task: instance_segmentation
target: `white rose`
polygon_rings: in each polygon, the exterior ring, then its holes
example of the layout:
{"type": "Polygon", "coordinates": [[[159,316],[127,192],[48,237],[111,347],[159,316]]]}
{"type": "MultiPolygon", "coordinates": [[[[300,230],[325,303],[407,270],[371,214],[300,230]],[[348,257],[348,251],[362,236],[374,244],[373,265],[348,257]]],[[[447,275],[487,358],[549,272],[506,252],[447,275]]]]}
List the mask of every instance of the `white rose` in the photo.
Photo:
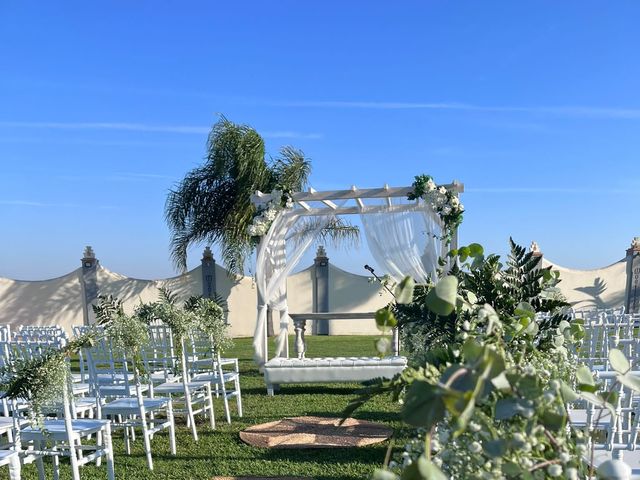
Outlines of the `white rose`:
{"type": "Polygon", "coordinates": [[[438,188],[438,192],[443,195],[445,195],[447,191],[447,189],[443,186],[442,186],[438,188]]]}
{"type": "Polygon", "coordinates": [[[426,190],[429,192],[433,191],[436,189],[436,185],[433,181],[432,179],[429,179],[426,184],[426,190]]]}
{"type": "Polygon", "coordinates": [[[449,205],[445,205],[442,209],[442,213],[445,215],[449,215],[450,214],[452,210],[450,206],[449,205]]]}
{"type": "Polygon", "coordinates": [[[460,203],[458,197],[452,197],[450,201],[450,203],[452,207],[456,207],[459,206],[460,203]]]}

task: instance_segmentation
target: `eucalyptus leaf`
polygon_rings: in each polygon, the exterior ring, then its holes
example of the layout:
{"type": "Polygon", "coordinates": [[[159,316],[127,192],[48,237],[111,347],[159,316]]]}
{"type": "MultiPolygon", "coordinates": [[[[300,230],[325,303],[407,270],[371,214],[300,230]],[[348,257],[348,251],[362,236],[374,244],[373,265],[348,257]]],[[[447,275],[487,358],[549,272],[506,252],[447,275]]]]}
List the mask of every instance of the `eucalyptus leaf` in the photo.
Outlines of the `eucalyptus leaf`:
{"type": "Polygon", "coordinates": [[[565,402],[573,402],[579,398],[579,396],[564,380],[560,380],[560,392],[562,397],[565,402]]]}
{"type": "Polygon", "coordinates": [[[413,382],[407,391],[405,400],[402,411],[403,420],[410,425],[429,429],[445,418],[445,407],[442,396],[443,392],[441,388],[424,381],[418,380],[413,382]]]}
{"type": "Polygon", "coordinates": [[[448,477],[441,471],[439,467],[429,460],[422,454],[418,459],[403,471],[401,478],[401,480],[448,480],[448,477]]]}
{"type": "Polygon", "coordinates": [[[475,243],[473,243],[468,246],[470,252],[469,256],[474,257],[482,256],[484,253],[484,249],[481,244],[475,243]]]}
{"type": "Polygon", "coordinates": [[[608,402],[603,398],[599,395],[589,392],[583,392],[579,394],[581,398],[597,406],[608,409],[612,416],[614,418],[616,414],[614,405],[608,402]]]}
{"type": "Polygon", "coordinates": [[[515,313],[518,316],[522,316],[526,317],[530,319],[534,319],[536,314],[535,310],[529,303],[525,302],[521,302],[516,306],[515,313]]]}
{"type": "Polygon", "coordinates": [[[428,293],[426,299],[426,304],[429,309],[435,313],[442,316],[447,316],[452,313],[456,305],[458,281],[456,277],[452,276],[446,276],[439,281],[428,293]]]}
{"type": "Polygon", "coordinates": [[[412,302],[414,293],[415,283],[414,278],[407,276],[396,286],[395,291],[396,302],[400,304],[408,304],[412,302]]]}
{"type": "Polygon", "coordinates": [[[525,401],[522,399],[511,397],[500,399],[496,402],[495,411],[495,420],[507,420],[512,418],[517,415],[523,415],[532,409],[526,405],[525,401]]]}
{"type": "Polygon", "coordinates": [[[397,320],[394,314],[390,308],[385,307],[376,311],[375,317],[376,325],[378,329],[384,332],[391,328],[394,328],[397,324],[397,320]]]}
{"type": "Polygon", "coordinates": [[[495,458],[502,457],[506,453],[507,447],[507,441],[503,439],[497,439],[483,442],[483,449],[486,454],[491,458],[495,458]]]}
{"type": "Polygon", "coordinates": [[[640,377],[631,373],[632,372],[627,372],[626,374],[617,376],[617,380],[624,385],[632,389],[636,392],[640,392],[640,377]]]}
{"type": "Polygon", "coordinates": [[[373,474],[372,479],[373,480],[398,480],[399,478],[397,475],[392,472],[388,470],[378,469],[376,469],[373,474]]]}
{"type": "Polygon", "coordinates": [[[591,370],[585,365],[582,365],[576,369],[576,379],[578,384],[595,386],[596,383],[593,377],[591,370]]]}
{"type": "Polygon", "coordinates": [[[566,415],[563,415],[549,410],[545,410],[542,415],[540,420],[544,426],[548,429],[552,431],[559,431],[566,426],[567,419],[566,415]]]}
{"type": "Polygon", "coordinates": [[[610,350],[608,358],[612,368],[617,372],[623,375],[629,371],[631,367],[629,362],[623,353],[623,352],[616,348],[610,350]]]}

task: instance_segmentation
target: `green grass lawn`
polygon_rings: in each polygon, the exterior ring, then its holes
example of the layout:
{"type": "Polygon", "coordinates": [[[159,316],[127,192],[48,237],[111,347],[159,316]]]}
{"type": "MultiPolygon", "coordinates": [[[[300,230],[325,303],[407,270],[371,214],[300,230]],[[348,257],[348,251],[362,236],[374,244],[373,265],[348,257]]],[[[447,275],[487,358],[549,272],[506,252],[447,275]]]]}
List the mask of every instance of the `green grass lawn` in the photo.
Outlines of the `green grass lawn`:
{"type": "MultiPolygon", "coordinates": [[[[251,339],[237,339],[234,349],[224,355],[240,359],[242,395],[245,417],[234,416],[236,402],[232,402],[232,424],[226,424],[222,402],[216,399],[216,411],[217,430],[212,430],[202,422],[199,426],[200,440],[195,443],[182,418],[178,419],[177,432],[177,456],[170,455],[168,437],[165,433],[156,435],[152,442],[154,465],[154,471],[148,471],[142,447],[142,440],[138,436],[131,456],[125,454],[121,431],[114,433],[115,469],[117,479],[204,479],[219,475],[306,476],[317,479],[367,479],[376,467],[382,464],[389,442],[363,448],[290,450],[282,449],[262,449],[248,446],[239,439],[239,431],[249,426],[292,416],[306,415],[339,416],[359,384],[345,384],[284,385],[274,397],[267,397],[264,381],[252,360],[251,339]]],[[[311,336],[307,338],[308,347],[307,356],[356,356],[373,355],[373,337],[353,336],[329,337],[311,336]]],[[[353,415],[357,418],[381,422],[399,430],[398,407],[387,397],[375,399],[353,415]]],[[[82,479],[106,479],[106,466],[89,465],[81,468],[82,479]]],[[[35,465],[27,465],[23,470],[23,479],[37,478],[35,465]]],[[[60,478],[70,478],[70,470],[65,469],[60,478]]],[[[0,475],[5,479],[8,470],[0,467],[0,475]]],[[[395,442],[404,445],[404,438],[400,437],[395,442]]]]}

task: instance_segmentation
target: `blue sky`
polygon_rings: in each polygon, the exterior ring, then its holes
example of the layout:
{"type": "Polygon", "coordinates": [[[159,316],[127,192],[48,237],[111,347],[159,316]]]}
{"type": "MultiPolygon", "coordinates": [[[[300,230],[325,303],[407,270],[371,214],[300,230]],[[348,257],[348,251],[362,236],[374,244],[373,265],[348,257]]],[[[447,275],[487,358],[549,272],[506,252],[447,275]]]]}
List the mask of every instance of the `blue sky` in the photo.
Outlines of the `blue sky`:
{"type": "MultiPolygon", "coordinates": [[[[84,245],[92,244],[104,266],[133,277],[158,278],[175,274],[168,255],[169,235],[162,216],[167,190],[203,158],[207,131],[220,115],[254,126],[265,136],[270,153],[275,154],[281,145],[300,147],[313,161],[312,183],[316,189],[409,185],[416,174],[429,173],[442,183],[457,179],[465,183],[466,218],[461,231],[462,243],[481,242],[489,251],[504,252],[509,235],[527,246],[535,238],[549,260],[574,268],[595,268],[620,260],[633,235],[640,235],[640,94],[640,3],[631,1],[501,2],[494,1],[320,2],[4,2],[0,3],[0,276],[23,279],[41,279],[64,274],[77,267],[84,245]]],[[[358,252],[328,251],[333,262],[358,274],[371,258],[364,248],[358,252]]],[[[193,251],[190,266],[198,264],[200,247],[193,251]]]]}

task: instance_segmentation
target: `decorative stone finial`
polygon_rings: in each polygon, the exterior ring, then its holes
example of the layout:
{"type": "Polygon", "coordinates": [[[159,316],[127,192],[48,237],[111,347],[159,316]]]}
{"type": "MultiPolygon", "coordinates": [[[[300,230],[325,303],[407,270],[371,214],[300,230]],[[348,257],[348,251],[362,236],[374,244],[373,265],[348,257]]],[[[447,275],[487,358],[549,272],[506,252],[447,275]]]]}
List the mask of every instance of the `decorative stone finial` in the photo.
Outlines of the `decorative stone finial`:
{"type": "Polygon", "coordinates": [[[94,250],[91,246],[86,246],[83,253],[83,258],[81,259],[82,265],[85,269],[89,269],[97,265],[98,262],[96,258],[94,250]]]}
{"type": "Polygon", "coordinates": [[[530,246],[530,250],[534,255],[535,256],[542,256],[542,253],[538,244],[536,241],[532,241],[530,246]]]}
{"type": "Polygon", "coordinates": [[[317,250],[316,257],[321,257],[326,258],[327,256],[327,254],[324,246],[320,245],[317,250]]]}
{"type": "Polygon", "coordinates": [[[204,248],[202,260],[213,260],[213,254],[210,247],[208,246],[204,248]]]}
{"type": "Polygon", "coordinates": [[[637,253],[640,253],[640,237],[634,237],[634,238],[631,243],[630,248],[627,249],[627,255],[633,255],[637,253]]]}

